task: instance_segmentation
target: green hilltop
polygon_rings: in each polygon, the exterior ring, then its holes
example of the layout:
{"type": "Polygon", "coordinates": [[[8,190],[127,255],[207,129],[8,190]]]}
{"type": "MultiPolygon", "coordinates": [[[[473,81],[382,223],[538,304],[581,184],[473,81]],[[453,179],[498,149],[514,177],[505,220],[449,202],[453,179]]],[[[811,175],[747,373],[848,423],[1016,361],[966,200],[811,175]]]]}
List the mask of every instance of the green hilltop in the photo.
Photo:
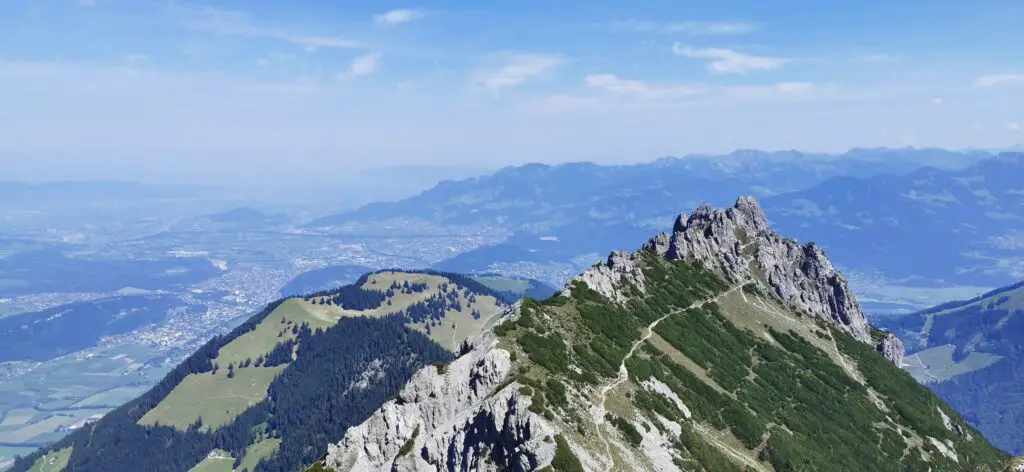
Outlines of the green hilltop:
{"type": "Polygon", "coordinates": [[[396,391],[422,365],[450,360],[467,338],[495,322],[512,300],[510,295],[520,282],[490,276],[484,283],[462,275],[428,271],[384,270],[364,275],[354,285],[278,300],[224,337],[215,338],[180,365],[150,391],[55,444],[17,461],[10,471],[84,471],[135,470],[162,471],[299,470],[314,462],[322,451],[309,448],[308,444],[323,443],[341,435],[348,426],[359,422],[396,391]]]}

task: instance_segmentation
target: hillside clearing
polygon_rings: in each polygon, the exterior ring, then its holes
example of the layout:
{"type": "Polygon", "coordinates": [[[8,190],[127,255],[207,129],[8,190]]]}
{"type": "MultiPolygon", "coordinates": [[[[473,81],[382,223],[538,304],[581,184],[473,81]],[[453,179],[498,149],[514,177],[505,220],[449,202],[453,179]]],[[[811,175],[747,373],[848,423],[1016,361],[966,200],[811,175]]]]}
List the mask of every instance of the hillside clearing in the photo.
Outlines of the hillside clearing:
{"type": "Polygon", "coordinates": [[[204,460],[187,472],[232,472],[233,468],[234,460],[228,452],[219,449],[211,452],[204,460]]]}
{"type": "Polygon", "coordinates": [[[38,459],[28,472],[61,472],[67,465],[70,459],[72,452],[72,448],[68,447],[48,454],[38,459]]]}
{"type": "Polygon", "coordinates": [[[246,470],[253,471],[261,460],[268,458],[275,454],[278,450],[280,446],[281,440],[276,438],[267,438],[253,444],[247,449],[240,466],[238,470],[246,470]]]}
{"type": "Polygon", "coordinates": [[[267,367],[253,367],[236,369],[234,378],[227,378],[227,369],[221,369],[214,373],[190,374],[161,402],[140,419],[139,424],[145,426],[160,425],[173,427],[180,430],[185,430],[198,419],[202,418],[204,429],[216,429],[229,423],[250,406],[263,400],[272,381],[286,366],[267,367]]]}

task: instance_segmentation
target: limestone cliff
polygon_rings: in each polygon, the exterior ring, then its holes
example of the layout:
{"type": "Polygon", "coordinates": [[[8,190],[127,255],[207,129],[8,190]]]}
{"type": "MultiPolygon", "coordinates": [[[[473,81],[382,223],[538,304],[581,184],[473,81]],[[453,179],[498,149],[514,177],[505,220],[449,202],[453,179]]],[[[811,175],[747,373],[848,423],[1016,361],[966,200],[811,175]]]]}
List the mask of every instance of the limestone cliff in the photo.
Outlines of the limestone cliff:
{"type": "Polygon", "coordinates": [[[333,471],[382,471],[499,470],[497,464],[502,464],[506,470],[534,470],[550,464],[555,452],[554,431],[545,419],[529,411],[531,398],[520,393],[521,385],[508,381],[511,365],[509,352],[496,347],[497,337],[490,333],[486,333],[473,341],[471,349],[455,361],[443,367],[429,366],[418,371],[402,390],[396,399],[387,403],[366,422],[349,430],[340,443],[330,445],[324,465],[333,471]]]}
{"type": "Polygon", "coordinates": [[[905,348],[903,343],[895,334],[887,332],[883,336],[882,340],[876,345],[876,350],[898,367],[902,367],[904,362],[905,348]]]}
{"type": "Polygon", "coordinates": [[[733,280],[755,279],[765,285],[790,307],[837,324],[859,340],[866,342],[870,339],[867,321],[845,279],[833,266],[822,249],[813,243],[801,244],[792,239],[783,237],[772,231],[758,202],[753,197],[745,196],[739,198],[733,207],[722,211],[703,205],[688,216],[679,215],[666,246],[663,235],[648,243],[648,247],[665,249],[664,255],[671,260],[696,261],[708,268],[725,274],[733,280]]]}

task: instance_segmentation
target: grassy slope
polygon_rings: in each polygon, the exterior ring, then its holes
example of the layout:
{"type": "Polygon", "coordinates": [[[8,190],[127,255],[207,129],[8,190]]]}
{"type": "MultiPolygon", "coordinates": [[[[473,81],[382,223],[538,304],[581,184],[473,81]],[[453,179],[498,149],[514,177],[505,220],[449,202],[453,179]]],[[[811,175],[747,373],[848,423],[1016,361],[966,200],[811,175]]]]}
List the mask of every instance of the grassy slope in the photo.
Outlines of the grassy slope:
{"type": "Polygon", "coordinates": [[[180,430],[186,429],[200,417],[205,427],[216,429],[229,423],[249,407],[265,398],[270,383],[286,367],[282,365],[268,368],[258,368],[252,367],[235,370],[234,378],[227,378],[227,370],[221,369],[215,374],[192,374],[185,378],[167,397],[140,419],[139,424],[149,426],[157,424],[174,427],[180,430]]]}
{"type": "Polygon", "coordinates": [[[276,453],[280,445],[280,439],[272,438],[266,438],[252,445],[248,448],[239,468],[239,470],[246,470],[253,471],[260,460],[267,458],[276,453]]]}
{"type": "Polygon", "coordinates": [[[208,457],[187,472],[232,472],[234,460],[227,452],[220,450],[216,450],[212,453],[215,457],[208,457]]]}
{"type": "Polygon", "coordinates": [[[66,466],[71,456],[72,450],[70,447],[52,452],[38,459],[30,470],[30,472],[61,472],[66,466]]]}
{"type": "Polygon", "coordinates": [[[646,295],[633,290],[635,299],[626,307],[615,307],[580,283],[573,287],[573,298],[555,297],[542,303],[527,301],[518,320],[495,328],[519,361],[517,379],[534,393],[534,410],[562,424],[572,440],[601,458],[606,453],[602,437],[611,437],[628,446],[624,451],[611,447],[618,468],[653,459],[638,452],[637,444],[649,444],[651,432],[683,427],[669,449],[677,466],[692,468],[697,462],[707,470],[848,470],[995,470],[1006,458],[972,431],[950,408],[867,346],[817,321],[792,313],[753,285],[732,291],[723,280],[683,263],[667,263],[650,254],[645,258],[647,282],[646,295]],[[608,385],[605,422],[589,418],[588,407],[602,402],[600,390],[608,385]],[[613,384],[619,364],[634,344],[637,352],[627,363],[630,381],[613,384]],[[973,434],[971,441],[944,426],[943,415],[973,434]],[[664,317],[649,340],[638,344],[648,324],[664,317]],[[654,382],[669,387],[671,396],[648,389],[654,382]],[[958,464],[939,450],[951,445],[956,452],[958,464]],[[715,303],[687,310],[694,302],[715,297],[715,303]]]}
{"type": "MultiPolygon", "coordinates": [[[[228,424],[251,405],[264,399],[271,381],[285,366],[235,369],[235,378],[227,378],[227,366],[237,366],[246,359],[254,360],[271,352],[277,343],[295,338],[291,327],[308,323],[312,329],[332,327],[341,317],[364,316],[381,316],[402,310],[439,292],[441,284],[449,283],[451,287],[457,287],[444,277],[436,275],[396,272],[381,272],[370,275],[362,287],[368,290],[384,291],[394,283],[427,283],[427,290],[417,293],[405,293],[397,292],[378,308],[369,310],[352,310],[332,305],[320,305],[317,298],[308,301],[298,298],[287,299],[252,330],[235,339],[220,349],[214,362],[219,368],[216,373],[191,374],[178,384],[170,394],[138,422],[143,425],[161,424],[183,430],[201,417],[205,427],[215,428],[228,424]]],[[[462,313],[449,310],[444,321],[430,330],[429,338],[453,352],[465,338],[479,331],[487,323],[497,319],[504,306],[492,296],[476,294],[476,303],[472,304],[460,293],[458,298],[463,307],[462,313]],[[482,317],[475,321],[470,315],[470,309],[480,310],[482,317]]],[[[417,323],[408,326],[422,332],[426,332],[425,324],[417,323]]]]}

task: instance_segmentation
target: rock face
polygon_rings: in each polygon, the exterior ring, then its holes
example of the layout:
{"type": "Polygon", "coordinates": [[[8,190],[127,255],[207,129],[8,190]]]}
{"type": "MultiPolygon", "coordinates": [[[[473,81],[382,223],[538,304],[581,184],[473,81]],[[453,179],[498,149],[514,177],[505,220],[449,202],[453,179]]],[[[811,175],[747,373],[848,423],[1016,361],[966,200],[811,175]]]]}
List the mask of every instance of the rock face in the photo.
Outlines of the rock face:
{"type": "Polygon", "coordinates": [[[1006,467],[1006,472],[1024,472],[1024,457],[1020,457],[1022,458],[1017,458],[1011,461],[1011,463],[1006,467]]]}
{"type": "Polygon", "coordinates": [[[511,368],[510,352],[496,347],[497,339],[493,334],[485,333],[473,342],[473,348],[443,369],[431,365],[419,370],[394,400],[387,403],[367,421],[350,429],[339,443],[329,445],[325,466],[337,472],[358,471],[423,471],[498,470],[521,471],[534,470],[550,465],[555,453],[554,431],[545,419],[529,411],[531,397],[520,394],[520,384],[506,382],[511,368]]]}
{"type": "Polygon", "coordinates": [[[571,279],[584,282],[592,289],[601,294],[606,298],[617,302],[621,302],[627,299],[627,294],[623,293],[624,288],[630,285],[644,292],[644,277],[641,269],[637,263],[638,255],[622,251],[614,251],[608,257],[606,263],[593,266],[582,274],[571,279]]]}
{"type": "Polygon", "coordinates": [[[670,260],[683,260],[696,262],[735,281],[756,279],[792,308],[836,324],[859,340],[870,342],[868,323],[845,279],[833,266],[821,249],[812,243],[802,245],[791,239],[782,237],[771,230],[758,202],[753,197],[745,196],[738,199],[733,207],[722,211],[706,206],[699,207],[689,216],[681,215],[677,218],[671,235],[659,235],[648,242],[644,248],[658,251],[670,260]]]}
{"type": "Polygon", "coordinates": [[[902,367],[905,353],[905,348],[903,343],[895,334],[887,332],[876,347],[877,351],[881,353],[885,357],[898,367],[902,367]]]}

